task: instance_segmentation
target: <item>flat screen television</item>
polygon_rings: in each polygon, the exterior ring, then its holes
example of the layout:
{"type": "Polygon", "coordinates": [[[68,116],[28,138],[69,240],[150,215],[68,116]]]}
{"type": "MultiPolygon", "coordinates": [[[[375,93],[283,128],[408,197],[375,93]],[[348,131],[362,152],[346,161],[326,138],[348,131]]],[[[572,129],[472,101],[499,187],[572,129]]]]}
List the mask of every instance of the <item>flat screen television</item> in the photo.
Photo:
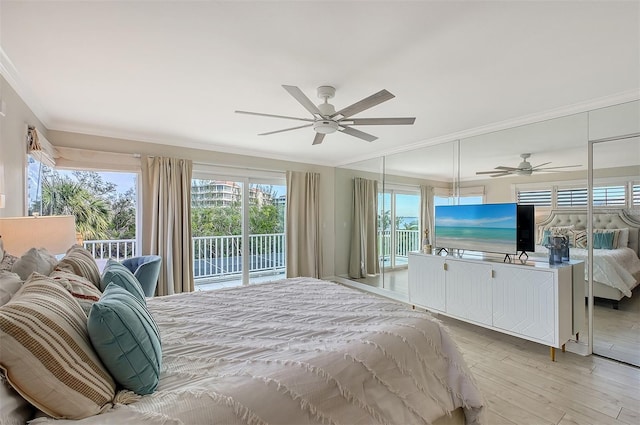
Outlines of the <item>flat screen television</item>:
{"type": "Polygon", "coordinates": [[[535,244],[536,240],[535,229],[535,211],[533,205],[517,205],[517,250],[523,252],[535,252],[535,244]]]}
{"type": "Polygon", "coordinates": [[[488,204],[445,206],[435,206],[435,247],[508,254],[516,254],[518,250],[517,203],[503,203],[499,204],[488,204]]]}

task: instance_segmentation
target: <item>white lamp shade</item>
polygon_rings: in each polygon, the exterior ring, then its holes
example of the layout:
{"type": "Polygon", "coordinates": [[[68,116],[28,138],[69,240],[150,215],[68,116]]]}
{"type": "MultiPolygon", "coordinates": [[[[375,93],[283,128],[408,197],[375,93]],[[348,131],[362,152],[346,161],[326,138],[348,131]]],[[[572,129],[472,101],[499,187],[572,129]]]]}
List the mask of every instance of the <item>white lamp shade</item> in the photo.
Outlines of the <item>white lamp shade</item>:
{"type": "Polygon", "coordinates": [[[0,235],[2,239],[5,252],[17,256],[21,256],[31,248],[44,248],[53,255],[64,254],[70,247],[76,243],[75,216],[41,216],[39,217],[20,217],[0,218],[0,235]]]}

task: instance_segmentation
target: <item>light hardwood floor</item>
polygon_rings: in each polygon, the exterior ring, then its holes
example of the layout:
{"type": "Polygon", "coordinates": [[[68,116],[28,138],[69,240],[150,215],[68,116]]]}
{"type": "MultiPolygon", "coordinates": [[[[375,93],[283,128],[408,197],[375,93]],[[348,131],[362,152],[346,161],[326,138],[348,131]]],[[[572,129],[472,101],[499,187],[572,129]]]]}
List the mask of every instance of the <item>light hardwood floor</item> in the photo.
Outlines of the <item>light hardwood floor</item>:
{"type": "Polygon", "coordinates": [[[576,424],[595,425],[618,424],[640,424],[640,369],[635,367],[596,356],[582,356],[568,352],[556,354],[556,362],[550,362],[548,347],[448,318],[436,315],[445,325],[460,348],[477,381],[487,403],[486,423],[491,425],[498,424],[557,424],[561,425],[576,424]]]}

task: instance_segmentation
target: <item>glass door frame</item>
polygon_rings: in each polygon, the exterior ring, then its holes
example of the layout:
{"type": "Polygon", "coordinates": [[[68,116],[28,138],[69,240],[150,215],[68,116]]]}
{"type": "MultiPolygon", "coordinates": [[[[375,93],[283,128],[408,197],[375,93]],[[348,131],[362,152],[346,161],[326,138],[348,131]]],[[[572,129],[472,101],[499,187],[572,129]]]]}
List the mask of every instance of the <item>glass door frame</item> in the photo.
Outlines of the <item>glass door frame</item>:
{"type": "Polygon", "coordinates": [[[587,259],[588,265],[587,269],[588,285],[588,350],[587,354],[593,354],[594,322],[593,323],[594,315],[593,274],[593,226],[594,222],[593,218],[594,208],[593,201],[594,179],[594,145],[602,143],[613,142],[621,140],[640,137],[640,132],[623,135],[603,138],[588,141],[588,172],[587,223],[587,243],[589,248],[587,259]]]}
{"type": "MultiPolygon", "coordinates": [[[[379,193],[383,201],[383,208],[382,213],[384,213],[384,198],[387,193],[390,199],[390,229],[389,266],[384,266],[384,256],[381,254],[381,270],[388,271],[407,267],[409,263],[399,266],[396,263],[396,254],[398,243],[398,233],[396,227],[397,200],[396,195],[406,195],[415,196],[418,200],[417,219],[419,224],[421,219],[420,214],[420,191],[418,187],[402,186],[401,185],[387,184],[383,188],[379,193]]],[[[418,250],[420,245],[420,226],[418,226],[418,250]]],[[[383,251],[384,249],[384,242],[383,245],[383,251]]]]}

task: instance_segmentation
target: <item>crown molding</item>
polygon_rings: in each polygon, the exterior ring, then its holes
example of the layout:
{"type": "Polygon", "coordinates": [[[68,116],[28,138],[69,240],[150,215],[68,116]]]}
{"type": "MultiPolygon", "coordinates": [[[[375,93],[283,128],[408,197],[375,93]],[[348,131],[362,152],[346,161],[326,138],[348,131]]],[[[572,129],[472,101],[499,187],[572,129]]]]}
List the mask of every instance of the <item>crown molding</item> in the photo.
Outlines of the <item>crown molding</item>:
{"type": "Polygon", "coordinates": [[[37,97],[24,82],[20,77],[18,72],[13,63],[0,45],[0,74],[4,77],[7,82],[16,92],[42,124],[48,129],[51,121],[50,115],[45,111],[37,97]]]}
{"type": "Polygon", "coordinates": [[[398,148],[381,152],[376,155],[363,156],[357,159],[334,164],[335,167],[342,167],[354,163],[373,159],[394,154],[439,144],[463,139],[534,123],[543,122],[548,120],[590,111],[633,101],[640,100],[640,89],[634,89],[594,99],[519,117],[498,122],[453,133],[424,140],[398,148]]]}

